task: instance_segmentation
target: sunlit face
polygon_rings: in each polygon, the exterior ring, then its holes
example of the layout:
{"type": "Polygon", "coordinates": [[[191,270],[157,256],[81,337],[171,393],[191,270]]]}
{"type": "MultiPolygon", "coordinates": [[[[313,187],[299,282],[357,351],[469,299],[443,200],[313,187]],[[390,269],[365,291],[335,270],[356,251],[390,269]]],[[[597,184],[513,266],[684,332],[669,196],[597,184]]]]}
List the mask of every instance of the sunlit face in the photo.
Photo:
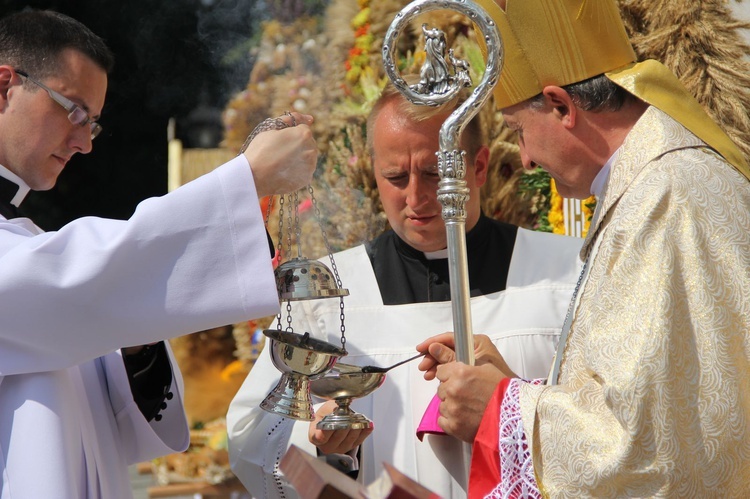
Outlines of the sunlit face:
{"type": "Polygon", "coordinates": [[[565,124],[565,116],[561,116],[554,108],[546,104],[540,108],[532,108],[524,102],[501,110],[508,127],[517,131],[521,158],[524,168],[533,169],[539,166],[549,173],[554,180],[557,190],[563,197],[584,199],[590,196],[590,190],[596,171],[586,161],[588,156],[577,138],[565,124]]]}
{"type": "MultiPolygon", "coordinates": [[[[373,128],[373,169],[383,207],[390,224],[400,238],[416,249],[425,252],[441,250],[447,247],[445,228],[441,213],[442,207],[437,198],[439,177],[435,152],[439,150],[439,131],[447,116],[439,116],[417,123],[411,122],[401,115],[394,103],[390,102],[381,109],[373,128]]],[[[467,216],[466,229],[471,229],[477,222],[480,212],[480,202],[479,189],[486,179],[487,148],[476,155],[475,165],[467,165],[465,180],[470,191],[470,198],[466,205],[467,216]]]]}
{"type": "MultiPolygon", "coordinates": [[[[49,97],[47,92],[32,84],[21,85],[23,78],[12,72],[12,86],[8,89],[0,117],[0,163],[18,175],[34,190],[47,190],[53,187],[59,175],[72,156],[77,153],[85,154],[91,151],[92,145],[90,126],[78,126],[69,122],[66,110],[49,97]]],[[[107,85],[107,73],[87,57],[69,48],[61,53],[61,72],[42,80],[45,85],[63,95],[87,111],[92,120],[98,119],[104,104],[107,85]]]]}

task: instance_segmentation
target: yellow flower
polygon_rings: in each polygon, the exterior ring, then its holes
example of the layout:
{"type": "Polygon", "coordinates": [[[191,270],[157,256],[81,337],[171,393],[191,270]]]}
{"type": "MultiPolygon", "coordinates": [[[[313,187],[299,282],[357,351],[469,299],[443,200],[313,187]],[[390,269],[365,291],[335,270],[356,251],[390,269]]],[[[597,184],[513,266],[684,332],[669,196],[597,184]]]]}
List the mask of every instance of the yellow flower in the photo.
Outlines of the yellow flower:
{"type": "Polygon", "coordinates": [[[209,439],[207,443],[208,447],[214,450],[222,450],[228,448],[228,438],[227,433],[225,429],[221,429],[213,433],[209,439]]]}
{"type": "Polygon", "coordinates": [[[426,52],[423,50],[418,50],[414,52],[414,65],[417,66],[421,67],[424,63],[426,59],[426,52]]]}
{"type": "Polygon", "coordinates": [[[271,20],[264,23],[263,28],[263,32],[266,37],[270,39],[274,39],[277,37],[282,35],[283,28],[280,22],[276,20],[271,20]]]}
{"type": "Polygon", "coordinates": [[[220,373],[220,377],[224,382],[229,382],[235,374],[245,372],[241,361],[237,360],[227,365],[220,373]]]}
{"type": "Polygon", "coordinates": [[[557,191],[554,179],[550,179],[550,192],[551,196],[550,203],[550,209],[548,215],[548,221],[554,234],[565,234],[565,224],[563,208],[563,199],[557,191]]]}
{"type": "MultiPolygon", "coordinates": [[[[557,191],[554,179],[550,179],[550,190],[551,196],[548,217],[549,224],[552,228],[553,233],[558,234],[565,234],[565,227],[564,210],[563,205],[564,201],[557,191]]],[[[589,229],[594,209],[596,205],[596,199],[593,195],[581,202],[580,200],[583,225],[581,237],[585,237],[589,229]]]]}
{"type": "Polygon", "coordinates": [[[368,34],[355,38],[355,47],[368,50],[370,49],[374,40],[374,36],[368,33],[368,34]]]}
{"type": "Polygon", "coordinates": [[[362,71],[362,68],[358,66],[352,66],[350,70],[347,71],[345,77],[347,81],[353,84],[358,81],[362,71]]]}
{"type": "Polygon", "coordinates": [[[582,236],[584,237],[587,235],[590,225],[593,214],[593,211],[596,205],[596,197],[592,195],[588,198],[582,201],[582,210],[584,217],[584,226],[582,232],[582,236]]]}
{"type": "Polygon", "coordinates": [[[368,23],[370,18],[370,8],[366,7],[359,12],[353,19],[351,24],[355,29],[360,27],[368,23]]]}

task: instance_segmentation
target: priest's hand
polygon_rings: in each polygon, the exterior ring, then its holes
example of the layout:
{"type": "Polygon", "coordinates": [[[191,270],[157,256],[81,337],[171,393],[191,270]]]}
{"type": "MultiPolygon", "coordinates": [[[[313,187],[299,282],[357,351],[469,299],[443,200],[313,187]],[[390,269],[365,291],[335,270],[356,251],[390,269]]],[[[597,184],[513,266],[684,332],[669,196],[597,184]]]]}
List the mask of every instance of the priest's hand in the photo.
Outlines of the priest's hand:
{"type": "Polygon", "coordinates": [[[324,417],[334,411],[337,407],[335,401],[328,401],[319,408],[315,414],[315,420],[310,423],[308,435],[311,443],[317,447],[322,454],[345,454],[361,445],[368,436],[372,433],[373,429],[353,430],[320,430],[316,428],[316,424],[324,417]]]}
{"type": "MultiPolygon", "coordinates": [[[[425,355],[417,368],[425,372],[424,377],[427,381],[435,378],[437,367],[441,364],[447,364],[456,360],[454,335],[451,331],[434,336],[417,345],[416,349],[425,355]]],[[[474,335],[474,344],[475,366],[490,364],[497,368],[505,377],[518,377],[509,367],[489,337],[485,335],[474,335]]]]}
{"type": "Polygon", "coordinates": [[[269,128],[253,138],[243,153],[250,165],[253,175],[257,193],[259,198],[276,194],[285,194],[294,191],[311,183],[317,162],[318,150],[310,128],[313,121],[313,116],[294,112],[271,121],[281,121],[289,127],[278,129],[269,128]]]}

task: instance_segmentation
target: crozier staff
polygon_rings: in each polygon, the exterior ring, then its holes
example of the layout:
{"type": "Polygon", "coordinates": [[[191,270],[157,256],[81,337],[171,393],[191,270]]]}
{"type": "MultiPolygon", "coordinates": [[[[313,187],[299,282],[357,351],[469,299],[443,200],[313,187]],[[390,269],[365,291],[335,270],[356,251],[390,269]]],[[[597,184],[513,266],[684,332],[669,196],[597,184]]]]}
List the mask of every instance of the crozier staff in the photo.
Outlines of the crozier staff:
{"type": "Polygon", "coordinates": [[[195,181],[163,197],[143,201],[127,222],[89,217],[72,222],[58,231],[45,233],[17,211],[28,190],[50,190],[72,155],[89,153],[101,127],[97,122],[103,107],[112,55],[102,40],[77,21],[52,11],[25,11],[0,19],[0,312],[0,497],[19,499],[131,498],[127,465],[187,448],[190,439],[181,398],[183,380],[163,339],[277,313],[278,300],[259,197],[291,191],[310,183],[318,152],[309,128],[311,116],[293,115],[270,122],[274,128],[300,123],[293,127],[261,133],[240,156],[195,181]]]}
{"type": "Polygon", "coordinates": [[[445,337],[434,338],[419,347],[441,366],[425,361],[422,367],[440,380],[440,424],[447,432],[474,443],[470,497],[740,497],[746,495],[750,472],[750,291],[750,186],[747,160],[667,68],[653,60],[637,62],[613,0],[506,0],[497,5],[491,0],[478,0],[498,24],[508,55],[496,91],[496,102],[509,126],[517,131],[524,166],[540,165],[551,174],[562,196],[580,198],[597,195],[597,207],[581,255],[586,264],[563,332],[551,375],[547,382],[522,380],[503,364],[501,355],[480,338],[484,351],[475,368],[453,362],[445,337]],[[486,411],[465,411],[465,407],[486,407],[486,411]]]}

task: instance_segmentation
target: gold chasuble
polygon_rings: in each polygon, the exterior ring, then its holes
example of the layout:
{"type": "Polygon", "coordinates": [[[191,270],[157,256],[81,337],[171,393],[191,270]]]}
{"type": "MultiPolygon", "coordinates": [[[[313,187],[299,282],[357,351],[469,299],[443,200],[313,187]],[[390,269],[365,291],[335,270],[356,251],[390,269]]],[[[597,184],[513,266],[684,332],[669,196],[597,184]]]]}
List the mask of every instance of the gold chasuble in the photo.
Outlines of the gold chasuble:
{"type": "Polygon", "coordinates": [[[497,107],[502,109],[530,99],[549,86],[564,86],[602,75],[650,105],[618,149],[580,256],[588,263],[572,309],[567,339],[561,339],[559,374],[542,385],[511,380],[500,414],[501,483],[491,494],[498,497],[507,490],[535,493],[525,457],[530,450],[537,487],[546,497],[652,497],[703,498],[747,497],[750,486],[750,180],[748,161],[718,125],[714,123],[671,71],[655,60],[636,61],[614,0],[506,0],[500,8],[494,0],[476,0],[497,24],[505,46],[505,62],[494,94],[497,107]],[[513,425],[525,436],[528,447],[520,439],[502,432],[513,425]],[[503,482],[522,476],[522,485],[503,482]],[[513,419],[520,405],[521,426],[513,419]]]}
{"type": "Polygon", "coordinates": [[[745,497],[750,483],[750,182],[682,125],[652,106],[641,118],[620,149],[582,251],[582,258],[588,258],[589,273],[579,290],[569,337],[563,353],[558,386],[521,385],[520,404],[526,437],[531,447],[537,482],[543,494],[550,497],[745,497]]]}

